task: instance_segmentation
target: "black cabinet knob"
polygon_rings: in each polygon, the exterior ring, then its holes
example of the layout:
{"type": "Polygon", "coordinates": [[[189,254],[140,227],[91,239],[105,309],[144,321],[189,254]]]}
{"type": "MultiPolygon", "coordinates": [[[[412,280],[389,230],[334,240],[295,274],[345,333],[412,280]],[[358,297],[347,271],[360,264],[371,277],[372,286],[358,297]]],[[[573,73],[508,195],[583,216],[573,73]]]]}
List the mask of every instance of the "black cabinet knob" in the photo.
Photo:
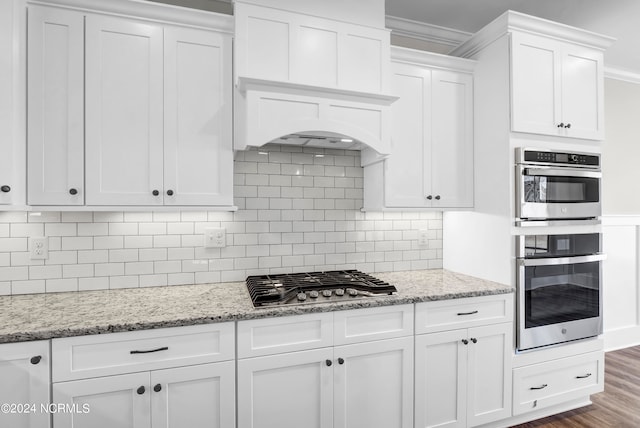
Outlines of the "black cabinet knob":
{"type": "Polygon", "coordinates": [[[474,344],[477,343],[477,339],[475,338],[471,338],[471,340],[474,344]]]}
{"type": "Polygon", "coordinates": [[[462,343],[465,345],[468,345],[469,341],[466,339],[462,339],[462,343]]]}
{"type": "Polygon", "coordinates": [[[0,191],[5,192],[3,193],[7,193],[11,191],[11,187],[7,185],[3,185],[0,187],[0,191]]]}
{"type": "Polygon", "coordinates": [[[327,366],[331,366],[332,365],[332,361],[328,359],[325,361],[325,362],[327,366]]]}
{"type": "Polygon", "coordinates": [[[570,122],[569,124],[568,122],[565,126],[565,128],[570,128],[571,126],[570,122]]]}
{"type": "Polygon", "coordinates": [[[340,365],[344,364],[345,360],[342,358],[338,358],[338,362],[340,365]]]}
{"type": "Polygon", "coordinates": [[[136,390],[137,394],[141,395],[145,393],[146,390],[144,386],[141,386],[136,390]]]}
{"type": "Polygon", "coordinates": [[[170,189],[171,190],[167,190],[167,194],[168,196],[172,196],[174,193],[174,191],[170,189]]]}
{"type": "Polygon", "coordinates": [[[427,195],[429,196],[426,196],[427,201],[428,200],[432,200],[433,199],[432,195],[427,195]]]}
{"type": "Polygon", "coordinates": [[[565,124],[561,122],[561,123],[556,126],[559,128],[564,128],[565,126],[565,124]]]}
{"type": "Polygon", "coordinates": [[[160,392],[162,389],[161,384],[156,384],[153,389],[154,389],[155,392],[160,392]]]}
{"type": "Polygon", "coordinates": [[[34,365],[38,365],[42,358],[42,357],[38,355],[39,356],[35,356],[30,359],[30,363],[34,365]]]}
{"type": "Polygon", "coordinates": [[[435,198],[436,200],[440,200],[441,198],[441,196],[440,195],[436,195],[435,198]]]}
{"type": "Polygon", "coordinates": [[[152,193],[153,196],[157,196],[161,193],[157,190],[153,190],[152,193]]]}
{"type": "Polygon", "coordinates": [[[76,195],[78,194],[78,190],[74,188],[71,188],[69,191],[70,194],[72,195],[76,195]]]}

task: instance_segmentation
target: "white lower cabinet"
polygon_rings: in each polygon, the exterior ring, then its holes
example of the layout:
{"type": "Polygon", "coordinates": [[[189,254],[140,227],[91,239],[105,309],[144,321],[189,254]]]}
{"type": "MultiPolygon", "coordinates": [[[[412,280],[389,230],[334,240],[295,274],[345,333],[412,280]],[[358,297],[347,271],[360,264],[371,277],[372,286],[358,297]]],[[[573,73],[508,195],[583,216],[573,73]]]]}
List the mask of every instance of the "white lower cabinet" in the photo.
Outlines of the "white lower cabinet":
{"type": "Polygon", "coordinates": [[[244,350],[238,361],[238,427],[243,428],[297,428],[302,427],[333,428],[413,428],[413,305],[404,305],[379,308],[240,322],[238,326],[238,350],[244,350]],[[310,340],[306,334],[297,334],[295,326],[300,324],[312,327],[317,340],[310,340]],[[305,342],[310,349],[287,352],[281,350],[303,347],[305,342]],[[271,349],[271,355],[265,355],[265,349],[271,349]],[[329,346],[337,343],[350,343],[337,346],[329,346]],[[289,325],[294,334],[289,334],[289,325]],[[317,348],[319,342],[325,346],[317,348]],[[259,345],[252,347],[248,343],[259,345]]]}
{"type": "Polygon", "coordinates": [[[55,357],[53,368],[53,402],[70,406],[73,411],[53,413],[54,427],[95,428],[176,428],[189,427],[226,428],[235,426],[235,362],[233,323],[218,324],[59,339],[55,339],[52,346],[55,357]],[[97,378],[95,374],[109,374],[97,378]],[[141,367],[147,367],[147,371],[140,371],[141,367]]]}
{"type": "Polygon", "coordinates": [[[517,368],[513,370],[514,397],[513,410],[514,416],[562,403],[570,400],[587,396],[604,390],[604,352],[597,351],[517,368]]]}
{"type": "MultiPolygon", "coordinates": [[[[463,321],[470,327],[416,335],[415,342],[415,427],[471,427],[511,417],[511,362],[513,346],[513,322],[490,323],[491,318],[483,318],[483,310],[498,306],[506,299],[498,296],[496,305],[490,304],[491,298],[478,299],[477,309],[469,310],[475,299],[465,299],[459,303],[460,308],[455,315],[459,318],[476,317],[478,326],[474,328],[473,321],[463,321]]],[[[416,321],[428,319],[430,302],[416,306],[416,321]]],[[[417,323],[416,333],[433,330],[433,325],[417,323]]],[[[434,302],[434,311],[450,308],[441,302],[434,302]]],[[[433,323],[441,323],[441,317],[432,317],[433,323]]],[[[507,297],[507,303],[513,301],[507,297]]]]}
{"type": "Polygon", "coordinates": [[[50,417],[46,407],[50,401],[50,368],[49,341],[38,341],[7,344],[0,345],[0,404],[10,406],[0,413],[0,427],[15,428],[50,428],[50,417]]]}
{"type": "Polygon", "coordinates": [[[165,428],[198,427],[224,428],[234,426],[234,392],[235,366],[233,361],[185,367],[155,371],[87,379],[53,384],[53,403],[72,404],[74,412],[54,413],[54,423],[55,427],[99,428],[104,427],[135,428],[142,427],[165,428]]]}

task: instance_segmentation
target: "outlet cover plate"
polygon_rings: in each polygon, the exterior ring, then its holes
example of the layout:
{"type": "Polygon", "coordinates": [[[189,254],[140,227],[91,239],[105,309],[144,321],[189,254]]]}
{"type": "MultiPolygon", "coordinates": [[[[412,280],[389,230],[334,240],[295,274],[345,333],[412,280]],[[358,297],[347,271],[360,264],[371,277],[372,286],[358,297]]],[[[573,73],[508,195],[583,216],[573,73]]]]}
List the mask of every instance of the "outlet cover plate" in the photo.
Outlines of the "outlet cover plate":
{"type": "Polygon", "coordinates": [[[30,260],[44,260],[48,258],[48,237],[31,237],[29,241],[30,255],[30,260]]]}
{"type": "Polygon", "coordinates": [[[204,235],[204,248],[221,248],[226,246],[226,228],[206,228],[204,235]]]}

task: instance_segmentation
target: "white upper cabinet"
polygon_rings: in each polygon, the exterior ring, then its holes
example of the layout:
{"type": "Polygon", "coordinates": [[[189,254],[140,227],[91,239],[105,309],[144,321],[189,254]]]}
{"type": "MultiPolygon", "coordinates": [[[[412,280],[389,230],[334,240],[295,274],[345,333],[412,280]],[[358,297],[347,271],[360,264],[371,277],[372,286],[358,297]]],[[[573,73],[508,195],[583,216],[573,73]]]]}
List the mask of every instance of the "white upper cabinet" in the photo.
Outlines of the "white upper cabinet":
{"type": "Polygon", "coordinates": [[[604,139],[604,105],[603,101],[604,67],[602,51],[535,35],[513,32],[512,39],[512,131],[534,133],[556,136],[600,140],[604,139]]]}
{"type": "Polygon", "coordinates": [[[231,38],[214,32],[174,27],[166,27],[164,35],[164,190],[164,205],[232,205],[233,165],[232,134],[232,106],[231,69],[232,55],[231,38]]]}
{"type": "Polygon", "coordinates": [[[394,59],[392,63],[392,87],[399,100],[392,105],[392,154],[382,162],[365,168],[365,209],[404,208],[457,208],[473,206],[473,79],[472,72],[473,62],[464,60],[457,62],[440,55],[421,53],[405,49],[394,48],[394,59]],[[460,69],[450,68],[461,65],[460,69]]]}
{"type": "Polygon", "coordinates": [[[28,166],[28,204],[33,205],[84,205],[84,200],[84,46],[83,42],[84,18],[83,13],[40,6],[30,6],[28,16],[28,124],[27,136],[28,166]]]}
{"type": "Polygon", "coordinates": [[[198,11],[169,9],[161,5],[125,3],[127,16],[118,8],[118,15],[112,15],[106,3],[104,13],[84,12],[75,8],[29,6],[28,133],[28,164],[29,204],[40,206],[204,206],[231,207],[233,203],[232,102],[232,45],[229,27],[232,18],[198,11]],[[174,22],[213,29],[197,29],[168,24],[174,22]]]}
{"type": "Polygon", "coordinates": [[[499,136],[511,132],[536,134],[570,139],[604,140],[604,65],[603,58],[604,52],[616,39],[577,28],[512,11],[506,11],[452,51],[451,55],[478,60],[476,85],[478,109],[487,109],[475,113],[483,119],[477,122],[476,133],[497,142],[499,136]]]}
{"type": "Polygon", "coordinates": [[[133,20],[96,15],[89,15],[86,19],[86,150],[87,172],[87,205],[162,205],[163,199],[163,35],[161,26],[133,20]]]}

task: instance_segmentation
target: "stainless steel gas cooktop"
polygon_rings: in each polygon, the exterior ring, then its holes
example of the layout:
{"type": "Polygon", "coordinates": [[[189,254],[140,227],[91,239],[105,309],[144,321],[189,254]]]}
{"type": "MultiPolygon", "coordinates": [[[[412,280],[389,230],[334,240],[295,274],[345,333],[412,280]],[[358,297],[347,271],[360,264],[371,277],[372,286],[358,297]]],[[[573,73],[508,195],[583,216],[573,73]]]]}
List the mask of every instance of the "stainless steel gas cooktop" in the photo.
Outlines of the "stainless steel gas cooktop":
{"type": "Polygon", "coordinates": [[[247,277],[246,282],[254,307],[269,307],[283,305],[324,303],[388,295],[392,294],[397,291],[395,286],[357,270],[340,270],[336,271],[252,276],[247,277]]]}

